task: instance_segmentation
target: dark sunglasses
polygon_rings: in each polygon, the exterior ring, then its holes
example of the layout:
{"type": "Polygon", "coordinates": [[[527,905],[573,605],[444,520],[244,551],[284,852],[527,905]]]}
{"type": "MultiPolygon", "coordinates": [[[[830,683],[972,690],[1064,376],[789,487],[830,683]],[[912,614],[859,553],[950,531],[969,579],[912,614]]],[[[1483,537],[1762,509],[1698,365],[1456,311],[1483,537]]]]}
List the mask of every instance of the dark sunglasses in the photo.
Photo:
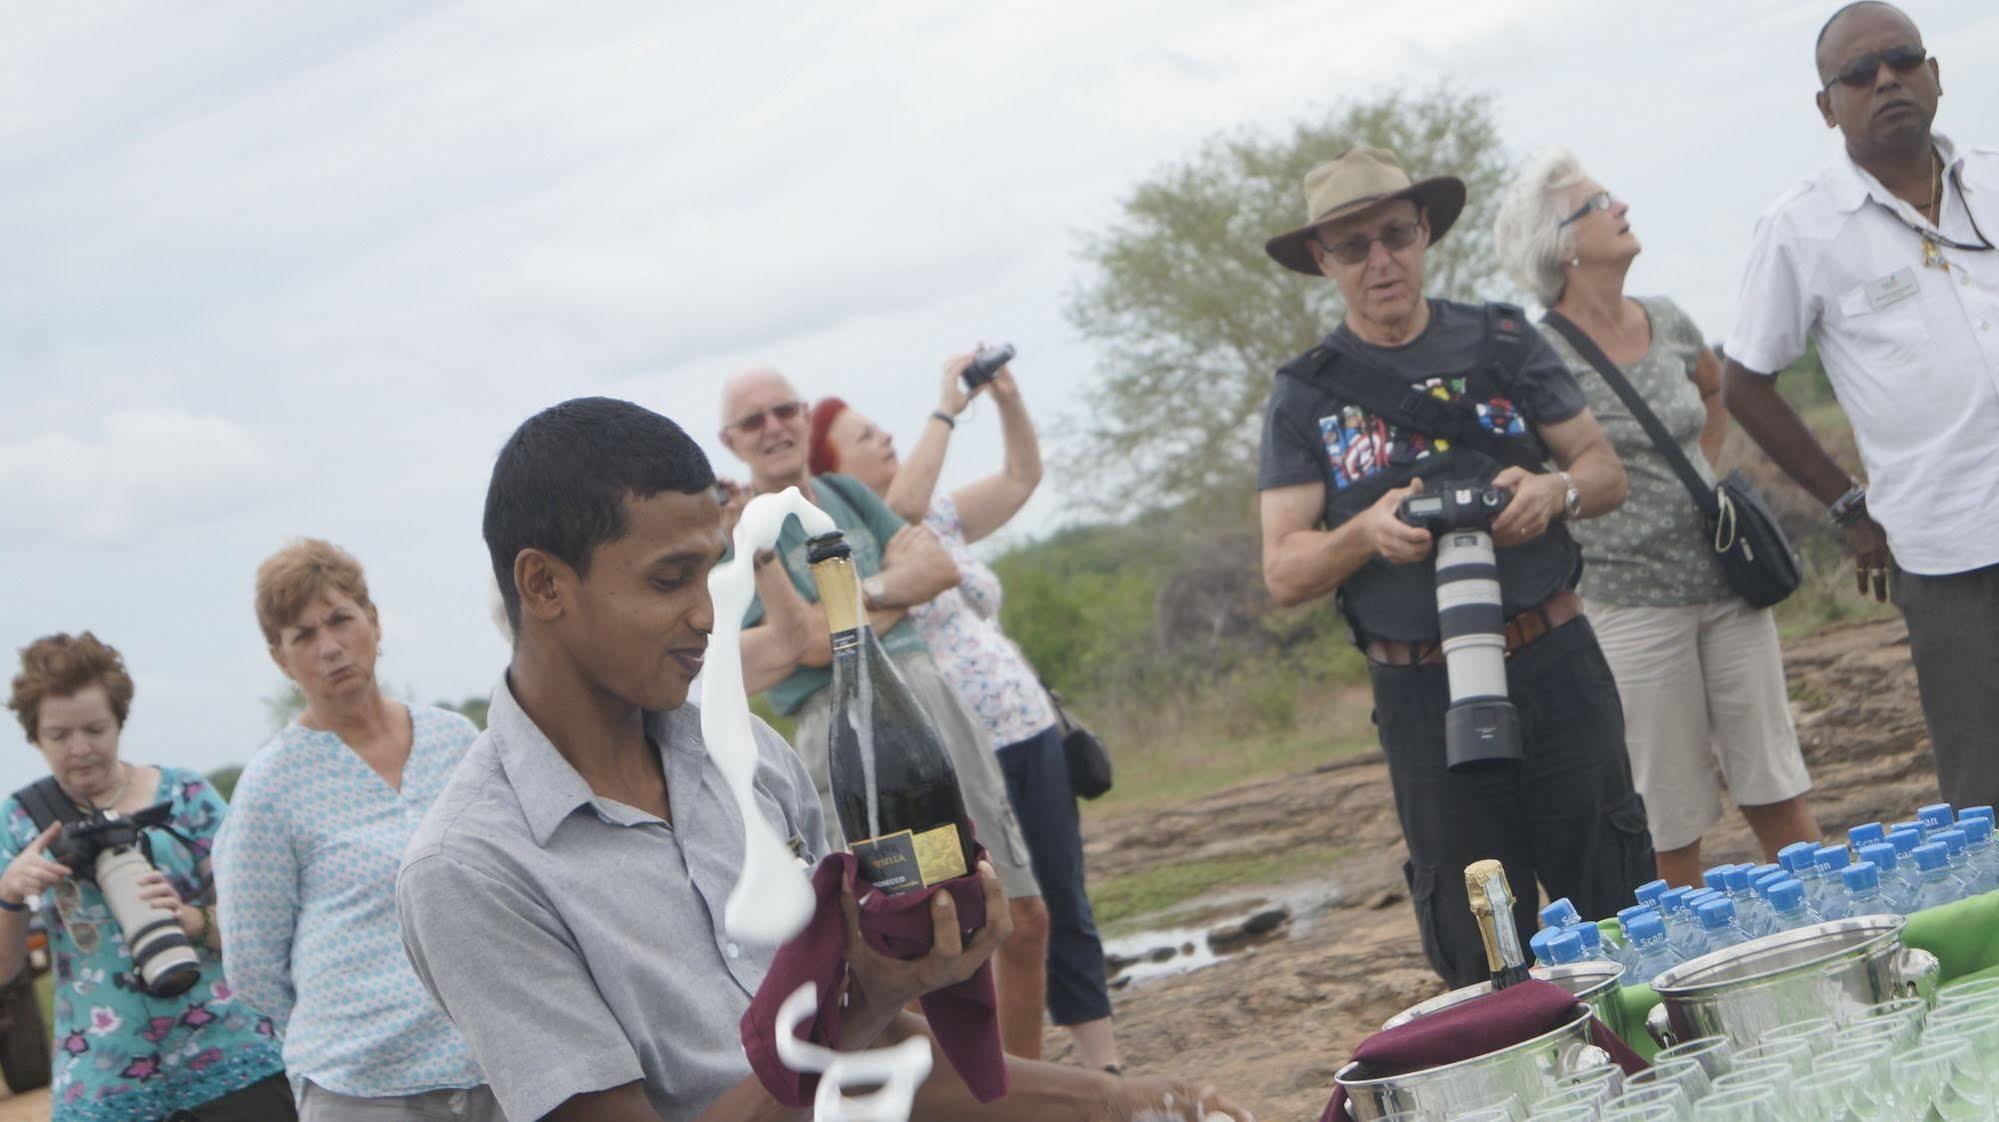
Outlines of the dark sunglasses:
{"type": "Polygon", "coordinates": [[[1558,224],[1558,228],[1565,227],[1579,221],[1596,212],[1610,209],[1615,203],[1615,198],[1607,191],[1600,191],[1589,197],[1581,207],[1558,224]]]}
{"type": "Polygon", "coordinates": [[[1419,221],[1397,221],[1389,223],[1376,234],[1356,234],[1331,245],[1320,239],[1320,247],[1339,264],[1350,266],[1360,264],[1367,260],[1374,243],[1378,241],[1391,253],[1402,251],[1414,244],[1423,231],[1423,223],[1419,221]]]}
{"type": "Polygon", "coordinates": [[[731,427],[744,434],[752,434],[762,430],[768,417],[774,418],[781,423],[790,421],[799,415],[805,408],[804,402],[794,401],[775,405],[766,410],[760,410],[732,422],[731,427]]]}
{"type": "Polygon", "coordinates": [[[1913,46],[1900,46],[1861,55],[1842,65],[1831,79],[1826,82],[1823,88],[1828,89],[1836,82],[1853,88],[1865,88],[1873,83],[1881,65],[1885,63],[1898,74],[1907,73],[1921,65],[1927,57],[1925,48],[1913,46]]]}

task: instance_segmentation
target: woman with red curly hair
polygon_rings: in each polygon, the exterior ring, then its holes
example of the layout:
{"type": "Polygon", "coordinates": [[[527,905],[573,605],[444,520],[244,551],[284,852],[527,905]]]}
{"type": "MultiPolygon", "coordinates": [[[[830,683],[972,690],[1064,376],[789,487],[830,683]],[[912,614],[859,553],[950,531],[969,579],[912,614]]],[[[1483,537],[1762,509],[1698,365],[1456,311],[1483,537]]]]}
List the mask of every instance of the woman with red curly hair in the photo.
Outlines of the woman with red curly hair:
{"type": "Polygon", "coordinates": [[[119,745],[136,689],[119,653],[87,632],[46,636],[23,648],[9,703],[30,742],[41,752],[62,795],[82,813],[104,811],[126,816],[163,802],[170,806],[169,824],[182,838],[150,832],[153,871],[141,879],[143,897],[174,916],[198,955],[201,976],[191,989],[174,998],[151,997],[134,984],[125,936],[88,873],[61,865],[46,852],[62,827],[39,828],[16,794],[0,805],[0,977],[17,974],[24,955],[29,913],[38,910],[49,937],[55,972],[52,1122],[145,1122],[190,1113],[206,1122],[262,1122],[296,1117],[270,1021],[234,995],[224,978],[209,852],[227,811],[223,800],[201,775],[184,769],[125,762],[119,745]]]}

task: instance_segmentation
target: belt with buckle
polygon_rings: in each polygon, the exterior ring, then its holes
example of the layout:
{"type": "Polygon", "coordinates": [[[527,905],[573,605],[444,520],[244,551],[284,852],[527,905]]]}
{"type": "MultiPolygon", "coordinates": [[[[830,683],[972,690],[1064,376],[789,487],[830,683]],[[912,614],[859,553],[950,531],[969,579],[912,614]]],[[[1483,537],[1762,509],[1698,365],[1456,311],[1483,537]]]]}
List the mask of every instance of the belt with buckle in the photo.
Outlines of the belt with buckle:
{"type": "MultiPolygon", "coordinates": [[[[1538,605],[1524,610],[1508,619],[1504,629],[1506,654],[1510,655],[1578,617],[1583,611],[1581,598],[1572,590],[1565,588],[1538,605]]],[[[1415,642],[1377,639],[1368,641],[1364,650],[1370,662],[1390,666],[1405,666],[1439,664],[1445,662],[1441,641],[1425,641],[1415,642]]]]}

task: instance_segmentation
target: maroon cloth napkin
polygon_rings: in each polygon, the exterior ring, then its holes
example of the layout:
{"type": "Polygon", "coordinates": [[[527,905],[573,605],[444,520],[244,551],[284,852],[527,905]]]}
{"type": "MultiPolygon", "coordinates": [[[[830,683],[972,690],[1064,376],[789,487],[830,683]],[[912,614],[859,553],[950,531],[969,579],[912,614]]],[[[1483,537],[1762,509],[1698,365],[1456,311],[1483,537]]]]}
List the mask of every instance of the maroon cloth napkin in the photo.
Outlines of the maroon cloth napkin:
{"type": "MultiPolygon", "coordinates": [[[[1476,1057],[1534,1038],[1571,1022],[1580,1005],[1573,993],[1555,983],[1532,979],[1372,1035],[1357,1048],[1352,1059],[1366,1064],[1366,1077],[1372,1078],[1412,1072],[1476,1057]]],[[[1647,1068],[1647,1063],[1599,1020],[1592,1018],[1592,1038],[1627,1075],[1647,1068]]],[[[1345,1089],[1337,1084],[1319,1122],[1349,1122],[1345,1089]]]]}
{"type": "MultiPolygon", "coordinates": [[[[929,951],[935,927],[927,904],[935,891],[950,891],[963,931],[974,932],[986,923],[984,893],[977,874],[954,879],[925,890],[886,896],[860,880],[858,861],[844,850],[825,857],[811,876],[817,907],[806,928],[780,949],[739,1025],[745,1051],[760,1082],[782,1106],[800,1108],[810,1106],[820,1077],[787,1069],[776,1051],[777,1013],[784,999],[808,980],[816,986],[816,1015],[799,1026],[799,1039],[837,1050],[839,1043],[838,993],[846,971],[840,885],[851,884],[859,904],[861,934],[881,954],[909,960],[929,951]]],[[[1006,1094],[1008,1082],[997,1019],[995,988],[989,959],[968,980],[919,999],[937,1045],[979,1102],[989,1102],[1006,1094]]],[[[986,856],[979,846],[973,868],[986,856]]]]}

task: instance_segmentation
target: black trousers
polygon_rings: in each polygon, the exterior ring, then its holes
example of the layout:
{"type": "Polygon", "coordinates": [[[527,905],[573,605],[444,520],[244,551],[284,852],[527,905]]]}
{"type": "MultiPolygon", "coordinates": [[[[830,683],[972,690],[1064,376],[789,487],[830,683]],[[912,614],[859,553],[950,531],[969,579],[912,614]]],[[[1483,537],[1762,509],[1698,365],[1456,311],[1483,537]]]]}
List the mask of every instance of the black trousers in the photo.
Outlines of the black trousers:
{"type": "Polygon", "coordinates": [[[179,1110],[168,1115],[162,1122],[295,1122],[297,1115],[292,1093],[285,1076],[281,1072],[189,1110],[179,1110]]]}
{"type": "Polygon", "coordinates": [[[1028,846],[1032,867],[1049,914],[1050,932],[1047,960],[1047,1007],[1054,1024],[1068,1026],[1111,1016],[1104,953],[1085,886],[1080,820],[1060,733],[1053,725],[1035,737],[999,748],[997,757],[1028,846]]]}
{"type": "Polygon", "coordinates": [[[1409,856],[1405,872],[1427,959],[1453,988],[1483,980],[1489,974],[1462,871],[1472,861],[1491,857],[1502,861],[1517,899],[1514,918],[1523,943],[1538,925],[1537,881],[1552,897],[1569,897],[1585,918],[1602,918],[1633,902],[1632,889],[1654,876],[1653,855],[1642,801],[1634,787],[1624,739],[1624,719],[1615,683],[1586,618],[1578,618],[1515,652],[1508,661],[1509,692],[1520,717],[1524,762],[1517,767],[1453,774],[1445,762],[1444,717],[1450,703],[1445,666],[1371,667],[1375,716],[1409,856]]]}

